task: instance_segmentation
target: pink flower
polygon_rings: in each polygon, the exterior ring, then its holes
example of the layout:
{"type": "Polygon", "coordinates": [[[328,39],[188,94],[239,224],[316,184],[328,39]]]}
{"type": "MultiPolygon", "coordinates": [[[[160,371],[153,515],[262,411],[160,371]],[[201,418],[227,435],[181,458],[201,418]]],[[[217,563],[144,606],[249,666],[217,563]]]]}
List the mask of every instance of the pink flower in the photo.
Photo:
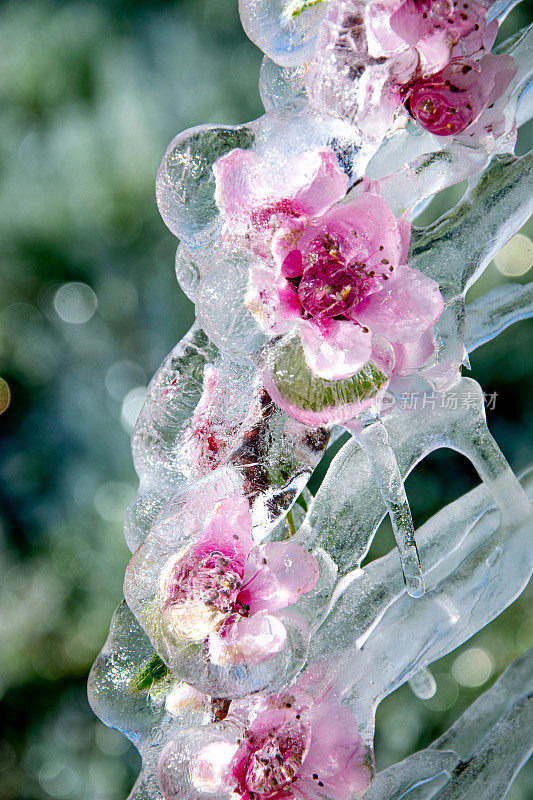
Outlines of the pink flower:
{"type": "MultiPolygon", "coordinates": [[[[417,58],[413,64],[419,75],[430,75],[441,70],[454,58],[462,58],[473,54],[481,49],[490,50],[496,36],[498,25],[496,21],[487,26],[485,14],[490,5],[489,0],[435,0],[375,0],[370,5],[368,13],[368,23],[370,39],[379,55],[393,56],[409,48],[415,51],[417,58]]],[[[407,63],[404,57],[401,62],[407,63]]]]}
{"type": "Polygon", "coordinates": [[[334,383],[359,375],[361,383],[345,392],[341,386],[344,408],[333,402],[334,416],[318,402],[303,411],[300,403],[282,392],[270,367],[264,372],[264,385],[274,401],[290,415],[310,426],[354,417],[375,400],[378,390],[385,391],[389,378],[403,375],[402,367],[421,366],[433,352],[431,329],[443,310],[443,301],[437,282],[405,266],[411,229],[407,219],[396,219],[382,197],[370,189],[366,180],[346,203],[338,202],[346,193],[346,178],[339,168],[333,150],[312,150],[283,166],[290,180],[285,186],[271,175],[266,181],[266,188],[261,188],[260,175],[267,169],[252,151],[233,151],[216,163],[218,202],[225,212],[228,228],[235,223],[247,246],[260,256],[251,270],[247,304],[271,337],[297,332],[305,363],[302,367],[320,380],[334,383]],[[369,387],[368,378],[378,386],[374,392],[369,387]],[[347,395],[359,395],[353,400],[347,395]]]}
{"type": "MultiPolygon", "coordinates": [[[[272,696],[259,703],[259,711],[236,745],[223,741],[210,743],[199,752],[189,771],[196,788],[214,792],[220,790],[233,791],[233,797],[243,800],[282,800],[293,797],[303,800],[349,800],[362,796],[371,778],[368,753],[359,734],[356,721],[350,711],[337,703],[314,698],[298,681],[288,691],[272,696]]],[[[175,796],[166,768],[172,757],[172,743],[162,754],[158,767],[159,783],[164,797],[169,800],[175,796]]]]}
{"type": "Polygon", "coordinates": [[[487,26],[484,14],[491,4],[485,0],[459,0],[453,3],[449,0],[432,1],[428,0],[375,0],[369,7],[369,26],[380,54],[390,59],[388,95],[389,99],[396,92],[398,102],[403,101],[408,111],[424,128],[437,135],[457,135],[462,133],[479,118],[483,111],[501,97],[516,71],[513,59],[509,56],[486,54],[493,44],[498,28],[496,19],[487,26]]]}
{"type": "Polygon", "coordinates": [[[161,574],[161,593],[165,620],[176,637],[206,644],[210,660],[218,665],[244,662],[256,664],[281,651],[285,645],[286,633],[284,625],[273,613],[296,602],[300,594],[310,591],[318,579],[318,569],[315,558],[301,547],[290,542],[275,542],[255,547],[252,535],[252,523],[248,502],[235,494],[218,503],[210,520],[197,542],[170,558],[161,574]]]}
{"type": "Polygon", "coordinates": [[[511,56],[488,54],[479,59],[455,59],[441,71],[429,77],[415,81],[406,87],[403,93],[404,101],[411,114],[424,128],[436,135],[456,135],[462,133],[477,120],[485,109],[489,107],[501,96],[516,72],[516,67],[511,56]]]}
{"type": "Polygon", "coordinates": [[[216,199],[225,216],[225,235],[246,236],[248,243],[255,252],[265,257],[278,242],[280,249],[284,249],[283,240],[301,232],[307,220],[319,216],[334,203],[345,195],[348,187],[348,178],[338,165],[335,153],[329,148],[312,148],[292,159],[289,165],[282,162],[274,164],[262,158],[252,150],[234,149],[218,160],[213,167],[216,180],[216,199]]]}
{"type": "MultiPolygon", "coordinates": [[[[430,331],[442,312],[443,302],[437,283],[419,272],[402,265],[409,242],[409,226],[397,221],[383,199],[375,194],[364,192],[347,204],[335,206],[306,228],[294,248],[287,253],[275,277],[262,270],[256,278],[256,303],[264,305],[264,317],[274,332],[285,332],[296,326],[299,332],[306,362],[315,375],[330,381],[351,377],[370,360],[378,345],[386,342],[392,355],[397,346],[412,348],[430,331]]],[[[385,358],[382,366],[391,374],[394,360],[385,358]]]]}

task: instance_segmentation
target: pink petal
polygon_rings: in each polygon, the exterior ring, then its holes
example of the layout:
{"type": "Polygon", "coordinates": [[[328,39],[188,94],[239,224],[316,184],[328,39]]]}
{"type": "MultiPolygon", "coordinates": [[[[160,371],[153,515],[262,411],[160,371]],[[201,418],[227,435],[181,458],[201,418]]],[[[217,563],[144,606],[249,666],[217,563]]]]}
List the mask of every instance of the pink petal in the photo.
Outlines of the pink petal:
{"type": "Polygon", "coordinates": [[[300,333],[306,362],[312,372],[319,377],[329,380],[337,380],[352,376],[369,360],[372,351],[370,334],[363,332],[362,327],[350,321],[334,320],[328,320],[326,324],[320,326],[313,322],[304,321],[300,322],[300,333]]]}
{"type": "Polygon", "coordinates": [[[235,148],[217,160],[213,165],[213,170],[216,180],[216,202],[228,214],[238,217],[243,217],[249,213],[250,206],[255,198],[254,183],[252,179],[254,173],[257,168],[258,158],[254,151],[235,148]]]}
{"type": "Polygon", "coordinates": [[[201,749],[191,766],[191,782],[195,789],[202,793],[214,793],[222,789],[224,779],[233,758],[238,748],[237,744],[225,741],[211,742],[201,749]]]}
{"type": "Polygon", "coordinates": [[[395,365],[391,380],[401,376],[409,375],[425,364],[435,350],[435,344],[432,330],[428,329],[420,338],[412,342],[400,343],[396,343],[393,345],[395,356],[395,365]]]}
{"type": "Polygon", "coordinates": [[[251,615],[261,611],[275,611],[294,604],[302,593],[310,591],[318,580],[318,566],[315,558],[303,548],[291,542],[274,542],[256,547],[247,559],[243,579],[243,589],[239,592],[238,601],[249,605],[251,615]]]}
{"type": "Polygon", "coordinates": [[[363,752],[364,746],[358,731],[357,723],[352,713],[348,709],[336,704],[322,703],[317,706],[312,718],[311,737],[311,742],[305,763],[305,772],[319,773],[325,777],[329,778],[345,768],[354,754],[363,752]]]}
{"type": "Polygon", "coordinates": [[[200,559],[217,549],[225,556],[233,560],[245,558],[255,545],[252,535],[252,521],[248,501],[237,494],[230,496],[216,504],[208,523],[195,545],[187,551],[187,557],[192,557],[200,559]]]}
{"type": "Polygon", "coordinates": [[[490,105],[500,98],[517,72],[517,66],[511,55],[497,55],[489,53],[482,58],[480,63],[481,67],[481,73],[480,78],[483,94],[483,102],[485,106],[490,105]]]}
{"type": "Polygon", "coordinates": [[[251,150],[234,149],[219,159],[213,166],[217,186],[216,195],[217,204],[227,213],[238,218],[249,217],[252,211],[283,200],[291,201],[295,211],[308,216],[319,215],[345,195],[348,187],[348,178],[339,166],[334,151],[328,148],[312,148],[291,158],[285,169],[270,170],[267,161],[251,150]]]}
{"type": "MultiPolygon", "coordinates": [[[[271,241],[270,247],[272,255],[277,266],[280,267],[291,252],[298,252],[295,248],[305,227],[306,222],[304,217],[285,217],[282,221],[279,229],[275,231],[271,241]]],[[[286,277],[294,277],[302,273],[302,267],[300,263],[300,272],[295,271],[293,275],[286,275],[286,277]]],[[[299,267],[295,264],[296,269],[299,267]]]]}
{"type": "Polygon", "coordinates": [[[267,614],[256,614],[247,618],[234,615],[225,622],[218,631],[211,633],[208,638],[208,645],[209,657],[212,663],[222,666],[244,663],[251,665],[255,665],[267,660],[283,650],[287,637],[286,630],[283,624],[277,617],[267,614]]]}
{"type": "MultiPolygon", "coordinates": [[[[400,34],[392,29],[391,22],[394,15],[399,13],[401,9],[405,4],[398,0],[381,0],[381,2],[371,2],[367,7],[368,25],[371,32],[371,37],[375,37],[380,47],[374,51],[371,40],[369,46],[370,54],[379,56],[385,54],[389,55],[401,50],[407,40],[400,34]]],[[[410,39],[416,36],[415,41],[418,37],[413,29],[413,33],[408,35],[410,39]]],[[[418,23],[418,15],[414,21],[418,23]]],[[[400,29],[401,27],[401,15],[400,17],[400,29]]]]}
{"type": "Polygon", "coordinates": [[[285,278],[293,278],[301,276],[303,271],[302,256],[302,252],[298,249],[293,249],[285,257],[281,266],[281,275],[285,278]]]}
{"type": "MultiPolygon", "coordinates": [[[[356,236],[357,258],[365,262],[369,268],[382,271],[383,267],[381,263],[383,258],[388,261],[388,265],[397,266],[400,262],[400,258],[402,251],[402,241],[398,222],[383,198],[365,191],[350,202],[336,207],[328,212],[321,221],[321,227],[334,230],[334,226],[342,226],[356,236]]],[[[308,235],[307,231],[299,244],[299,248],[303,250],[303,243],[308,235]]]]}
{"type": "Polygon", "coordinates": [[[445,31],[434,31],[433,34],[418,42],[417,48],[420,54],[423,65],[423,74],[427,76],[438,72],[444,68],[450,62],[451,56],[449,42],[445,31]]]}
{"type": "Polygon", "coordinates": [[[296,290],[291,284],[284,280],[279,280],[275,283],[278,295],[278,317],[283,320],[290,320],[295,321],[300,319],[302,310],[299,298],[296,290]]]}
{"type": "Polygon", "coordinates": [[[306,215],[311,217],[321,215],[331,206],[345,196],[349,183],[347,175],[340,168],[334,151],[329,149],[312,149],[295,159],[292,178],[289,185],[296,185],[297,189],[294,194],[288,196],[293,198],[297,207],[306,215]]]}
{"type": "Polygon", "coordinates": [[[316,709],[311,722],[311,741],[309,750],[302,767],[302,779],[308,778],[316,773],[324,784],[323,793],[333,800],[349,800],[356,794],[362,793],[368,785],[370,778],[370,771],[366,761],[366,753],[364,744],[359,734],[355,719],[349,710],[334,704],[322,703],[316,709]]]}
{"type": "Polygon", "coordinates": [[[437,282],[417,270],[406,267],[400,267],[394,276],[382,290],[367,297],[354,309],[353,315],[361,323],[390,342],[409,342],[416,341],[422,333],[435,324],[443,310],[444,302],[437,282]]]}
{"type": "Polygon", "coordinates": [[[424,21],[421,12],[413,0],[406,0],[390,15],[390,26],[393,31],[407,43],[411,45],[415,45],[429,27],[424,21]]]}

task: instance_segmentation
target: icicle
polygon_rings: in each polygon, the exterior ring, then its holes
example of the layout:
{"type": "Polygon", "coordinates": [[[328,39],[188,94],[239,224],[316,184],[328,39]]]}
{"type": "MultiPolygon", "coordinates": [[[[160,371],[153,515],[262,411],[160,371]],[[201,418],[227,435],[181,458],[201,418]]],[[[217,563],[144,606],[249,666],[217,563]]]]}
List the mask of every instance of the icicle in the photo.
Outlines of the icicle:
{"type": "Polygon", "coordinates": [[[369,461],[390,517],[397,546],[407,591],[413,597],[421,597],[425,590],[420,560],[415,541],[413,521],[402,478],[394,452],[389,443],[389,437],[386,429],[380,421],[375,419],[360,432],[358,428],[347,425],[347,429],[351,431],[363,449],[369,461]]]}

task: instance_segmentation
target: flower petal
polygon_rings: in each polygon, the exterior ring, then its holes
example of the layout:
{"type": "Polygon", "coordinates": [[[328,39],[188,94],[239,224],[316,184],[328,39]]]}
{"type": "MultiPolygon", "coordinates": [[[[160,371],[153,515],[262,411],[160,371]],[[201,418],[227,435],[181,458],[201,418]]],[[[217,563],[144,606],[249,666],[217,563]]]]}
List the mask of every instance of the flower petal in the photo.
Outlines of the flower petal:
{"type": "Polygon", "coordinates": [[[256,547],[250,555],[246,563],[243,579],[243,589],[239,592],[238,601],[249,605],[251,615],[261,611],[274,611],[294,604],[302,593],[310,591],[318,580],[318,566],[315,558],[302,547],[292,542],[274,542],[256,547]]]}
{"type": "Polygon", "coordinates": [[[277,617],[267,614],[256,614],[250,617],[231,616],[216,632],[210,633],[208,640],[209,659],[212,663],[221,666],[243,663],[254,665],[270,658],[283,650],[287,636],[285,626],[277,617]]]}
{"type": "Polygon", "coordinates": [[[324,785],[324,793],[333,800],[348,800],[356,793],[360,793],[366,789],[370,779],[370,774],[364,744],[359,734],[355,719],[349,710],[335,704],[321,703],[312,718],[310,747],[306,758],[302,766],[302,778],[317,774],[324,785]]]}
{"type": "Polygon", "coordinates": [[[282,201],[296,213],[308,216],[320,215],[345,195],[348,187],[348,178],[339,166],[335,153],[331,148],[312,148],[291,158],[287,163],[279,163],[274,171],[271,165],[254,151],[237,148],[226,154],[212,166],[216,181],[216,202],[225,213],[237,219],[249,218],[251,212],[260,210],[262,206],[274,205],[282,201]]]}
{"type": "Polygon", "coordinates": [[[210,743],[201,749],[191,766],[191,782],[196,789],[203,793],[214,793],[221,788],[229,766],[238,748],[237,744],[224,741],[210,743]]]}
{"type": "Polygon", "coordinates": [[[362,324],[368,326],[371,330],[391,342],[409,342],[416,341],[422,333],[435,324],[442,312],[444,304],[437,282],[417,270],[401,266],[387,285],[377,292],[364,299],[354,310],[353,315],[362,324]]]}
{"type": "Polygon", "coordinates": [[[395,364],[391,380],[401,376],[409,375],[425,364],[435,350],[435,344],[432,330],[428,329],[423,335],[413,342],[399,343],[395,343],[393,347],[395,355],[395,364]]]}
{"type": "Polygon", "coordinates": [[[255,545],[252,535],[252,521],[248,501],[239,495],[234,494],[217,503],[209,521],[197,543],[187,551],[187,556],[200,559],[215,550],[219,551],[225,556],[233,560],[245,558],[255,545]]]}
{"type": "Polygon", "coordinates": [[[347,175],[340,168],[334,151],[328,148],[323,149],[312,149],[303,154],[294,162],[293,175],[291,183],[299,187],[294,194],[295,203],[302,213],[310,217],[321,215],[331,206],[345,196],[349,183],[347,175]]]}
{"type": "MultiPolygon", "coordinates": [[[[335,228],[343,227],[356,237],[357,258],[365,263],[368,269],[383,270],[382,260],[386,258],[387,266],[397,266],[400,262],[403,245],[398,222],[386,202],[381,196],[367,192],[363,192],[348,203],[336,206],[321,219],[321,227],[335,234],[335,228]]],[[[316,234],[306,230],[298,246],[303,249],[305,241],[316,234]]]]}
{"type": "Polygon", "coordinates": [[[327,380],[338,380],[352,376],[369,360],[371,353],[371,337],[368,332],[364,333],[362,327],[349,321],[331,320],[326,324],[319,326],[314,323],[304,321],[300,322],[300,334],[306,362],[312,372],[316,375],[327,380]]]}
{"type": "Polygon", "coordinates": [[[213,170],[216,180],[216,190],[215,199],[219,207],[226,213],[233,217],[240,218],[245,216],[245,210],[247,210],[254,199],[255,192],[250,178],[257,167],[258,158],[254,151],[235,148],[217,160],[213,165],[213,170]]]}

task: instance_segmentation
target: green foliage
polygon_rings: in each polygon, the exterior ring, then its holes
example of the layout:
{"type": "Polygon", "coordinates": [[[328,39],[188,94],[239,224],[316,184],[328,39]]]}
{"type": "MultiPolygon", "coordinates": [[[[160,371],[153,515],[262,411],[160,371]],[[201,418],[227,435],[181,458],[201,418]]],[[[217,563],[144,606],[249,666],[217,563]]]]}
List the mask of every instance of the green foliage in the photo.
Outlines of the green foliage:
{"type": "Polygon", "coordinates": [[[372,362],[368,362],[353,376],[344,380],[330,381],[314,376],[306,364],[303,350],[298,337],[292,337],[277,348],[273,356],[273,377],[279,391],[284,398],[307,411],[318,412],[343,404],[357,403],[374,397],[386,381],[386,377],[372,362]]]}
{"type": "Polygon", "coordinates": [[[131,690],[137,692],[148,690],[155,684],[161,683],[166,678],[172,674],[170,670],[158,655],[154,654],[151,658],[139,672],[132,681],[131,690]]]}

